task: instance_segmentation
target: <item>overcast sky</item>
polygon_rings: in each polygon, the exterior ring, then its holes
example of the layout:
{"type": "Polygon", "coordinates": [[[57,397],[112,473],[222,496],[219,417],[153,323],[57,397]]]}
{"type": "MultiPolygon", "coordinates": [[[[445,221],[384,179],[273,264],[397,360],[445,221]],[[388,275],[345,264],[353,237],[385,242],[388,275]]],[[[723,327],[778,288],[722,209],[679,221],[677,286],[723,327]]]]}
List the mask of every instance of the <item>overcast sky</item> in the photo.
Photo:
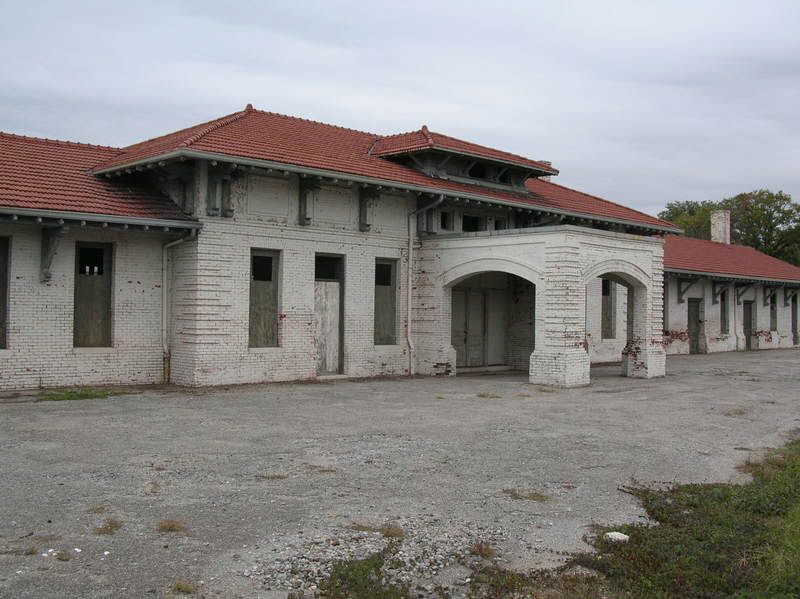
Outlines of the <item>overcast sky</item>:
{"type": "Polygon", "coordinates": [[[800,1],[785,2],[520,2],[412,1],[318,2],[154,1],[52,2],[0,0],[0,131],[112,145],[125,145],[241,109],[249,102],[259,108],[385,134],[428,126],[433,130],[551,162],[562,172],[555,181],[656,214],[668,201],[716,199],[762,187],[785,190],[800,201],[800,1]]]}

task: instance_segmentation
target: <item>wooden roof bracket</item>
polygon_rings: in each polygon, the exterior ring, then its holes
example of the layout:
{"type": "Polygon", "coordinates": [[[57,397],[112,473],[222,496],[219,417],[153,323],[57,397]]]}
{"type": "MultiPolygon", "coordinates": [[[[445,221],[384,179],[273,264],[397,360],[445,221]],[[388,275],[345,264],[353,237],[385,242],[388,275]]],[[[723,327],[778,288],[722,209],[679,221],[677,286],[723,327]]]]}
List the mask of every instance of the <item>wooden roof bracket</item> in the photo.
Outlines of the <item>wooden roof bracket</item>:
{"type": "Polygon", "coordinates": [[[736,304],[739,305],[742,303],[742,298],[745,293],[754,286],[753,283],[746,283],[746,284],[735,286],[736,300],[736,304]]]}
{"type": "Polygon", "coordinates": [[[712,281],[712,303],[717,304],[720,302],[721,294],[725,291],[730,287],[730,282],[726,281],[712,281]]]}
{"type": "Polygon", "coordinates": [[[763,286],[763,306],[769,306],[771,298],[775,297],[775,301],[777,302],[777,287],[763,286]]]}
{"type": "Polygon", "coordinates": [[[677,303],[685,303],[685,295],[694,284],[701,280],[700,278],[694,278],[690,279],[684,278],[678,278],[677,282],[678,284],[678,288],[677,303]]]}
{"type": "Polygon", "coordinates": [[[52,227],[46,226],[42,228],[42,242],[40,264],[40,283],[49,283],[52,278],[51,266],[58,249],[61,240],[70,228],[66,226],[62,226],[52,227]]]}
{"type": "Polygon", "coordinates": [[[784,307],[789,307],[791,304],[792,298],[797,297],[798,293],[798,287],[784,287],[784,307]]]}

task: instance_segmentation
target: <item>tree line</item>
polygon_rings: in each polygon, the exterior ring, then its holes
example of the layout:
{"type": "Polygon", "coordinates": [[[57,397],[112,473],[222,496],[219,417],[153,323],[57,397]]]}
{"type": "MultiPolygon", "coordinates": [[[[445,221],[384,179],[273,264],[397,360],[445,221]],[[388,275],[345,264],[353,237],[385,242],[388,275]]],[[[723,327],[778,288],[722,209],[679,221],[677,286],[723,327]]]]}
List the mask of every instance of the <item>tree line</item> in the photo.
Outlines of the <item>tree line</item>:
{"type": "Polygon", "coordinates": [[[658,217],[671,222],[683,229],[687,236],[703,239],[710,239],[710,216],[712,211],[723,209],[731,211],[731,242],[752,247],[767,254],[796,265],[800,265],[800,205],[793,202],[791,196],[781,191],[775,192],[765,189],[761,189],[716,201],[680,201],[668,203],[658,217]]]}

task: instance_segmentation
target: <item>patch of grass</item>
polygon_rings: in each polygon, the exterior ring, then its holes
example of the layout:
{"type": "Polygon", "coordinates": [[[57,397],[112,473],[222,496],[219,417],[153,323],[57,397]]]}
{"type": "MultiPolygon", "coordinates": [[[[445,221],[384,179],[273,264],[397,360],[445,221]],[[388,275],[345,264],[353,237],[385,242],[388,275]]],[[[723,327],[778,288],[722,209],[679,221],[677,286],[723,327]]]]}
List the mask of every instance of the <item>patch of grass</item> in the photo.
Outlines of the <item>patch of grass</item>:
{"type": "Polygon", "coordinates": [[[181,579],[177,579],[172,585],[170,590],[175,594],[194,595],[197,593],[198,589],[197,585],[194,584],[181,579]]]}
{"type": "Polygon", "coordinates": [[[444,400],[445,398],[445,396],[441,395],[436,395],[436,399],[439,400],[444,400]]]}
{"type": "Polygon", "coordinates": [[[37,548],[32,546],[26,548],[22,551],[22,555],[26,556],[30,556],[37,555],[38,553],[37,548]]]}
{"type": "Polygon", "coordinates": [[[64,550],[60,550],[55,554],[55,558],[60,561],[69,561],[72,557],[72,556],[68,551],[64,550]]]}
{"type": "Polygon", "coordinates": [[[113,394],[109,390],[105,390],[89,388],[82,388],[78,389],[72,389],[49,391],[41,393],[37,396],[36,401],[68,401],[94,399],[104,399],[109,397],[113,394]]]}
{"type": "Polygon", "coordinates": [[[603,533],[611,529],[599,529],[591,542],[598,553],[577,555],[571,562],[592,569],[605,576],[613,589],[635,599],[676,597],[780,599],[800,596],[800,442],[794,441],[759,462],[749,462],[742,469],[753,475],[753,481],[742,486],[727,484],[700,484],[680,485],[664,490],[637,488],[627,490],[641,502],[651,519],[659,525],[635,524],[614,528],[630,536],[629,543],[614,543],[603,539],[603,533]]]}
{"type": "Polygon", "coordinates": [[[472,543],[469,549],[470,554],[473,555],[478,556],[484,559],[492,559],[497,555],[497,551],[491,543],[487,541],[479,539],[472,543]]]}
{"type": "Polygon", "coordinates": [[[532,395],[528,393],[522,392],[516,394],[516,397],[524,398],[528,398],[532,397],[532,395]]]}
{"type": "Polygon", "coordinates": [[[119,520],[115,518],[107,518],[102,525],[94,528],[93,532],[98,535],[112,535],[123,526],[123,523],[119,520]]]}
{"type": "Polygon", "coordinates": [[[151,481],[146,484],[145,490],[145,495],[159,495],[161,488],[159,481],[151,481]]]}
{"type": "Polygon", "coordinates": [[[99,514],[104,513],[107,511],[107,507],[105,505],[99,504],[98,505],[92,506],[87,509],[87,512],[95,514],[99,514]]]}
{"type": "Polygon", "coordinates": [[[288,478],[288,475],[284,474],[276,473],[267,473],[269,474],[257,475],[256,474],[256,478],[262,480],[274,481],[277,480],[284,480],[288,478]]]}
{"type": "Polygon", "coordinates": [[[524,500],[540,502],[546,502],[551,498],[547,495],[536,491],[524,491],[514,488],[507,488],[502,490],[504,494],[514,500],[524,500]]]}
{"type": "Polygon", "coordinates": [[[604,582],[596,576],[579,575],[567,572],[565,568],[558,570],[543,570],[530,573],[521,573],[505,569],[495,565],[491,565],[474,572],[470,586],[470,597],[477,599],[500,599],[516,597],[523,597],[533,599],[607,599],[612,596],[604,582]]]}
{"type": "Polygon", "coordinates": [[[324,474],[328,474],[337,472],[335,468],[319,465],[307,463],[304,466],[307,472],[311,473],[324,474]]]}
{"type": "Polygon", "coordinates": [[[497,399],[501,398],[501,396],[495,393],[491,392],[481,392],[477,394],[477,397],[487,399],[497,399]]]}
{"type": "Polygon", "coordinates": [[[550,387],[540,386],[536,388],[538,389],[537,390],[543,393],[553,393],[558,391],[558,389],[556,388],[550,387]]]}
{"type": "Polygon", "coordinates": [[[406,586],[384,585],[382,581],[382,570],[386,556],[382,553],[376,553],[364,559],[345,561],[338,561],[333,564],[330,577],[323,585],[327,599],[409,599],[409,590],[406,586]]]}
{"type": "Polygon", "coordinates": [[[166,519],[159,522],[156,528],[157,531],[161,533],[182,533],[188,530],[186,525],[182,522],[178,520],[172,519],[166,519]]]}
{"type": "Polygon", "coordinates": [[[743,416],[747,414],[747,409],[740,407],[738,408],[734,408],[723,412],[723,415],[730,417],[739,417],[743,416]]]}

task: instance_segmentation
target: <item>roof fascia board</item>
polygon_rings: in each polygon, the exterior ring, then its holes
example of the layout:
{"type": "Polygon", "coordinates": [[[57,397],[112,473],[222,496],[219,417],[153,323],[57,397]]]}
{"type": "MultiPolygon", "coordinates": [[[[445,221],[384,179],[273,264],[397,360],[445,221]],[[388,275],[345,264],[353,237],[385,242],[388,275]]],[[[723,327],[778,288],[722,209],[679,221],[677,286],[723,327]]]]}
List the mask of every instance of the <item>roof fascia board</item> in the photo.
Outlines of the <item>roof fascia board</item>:
{"type": "Polygon", "coordinates": [[[137,226],[161,227],[189,229],[201,229],[203,224],[195,221],[184,221],[165,219],[152,219],[136,217],[127,217],[115,215],[106,215],[94,213],[88,213],[64,211],[42,210],[0,206],[0,214],[47,218],[52,219],[60,219],[66,221],[83,221],[116,224],[125,224],[137,226]]]}
{"type": "Polygon", "coordinates": [[[785,279],[762,277],[757,277],[720,273],[715,273],[704,271],[696,271],[681,269],[674,269],[665,267],[663,272],[671,274],[692,275],[712,279],[717,279],[728,280],[732,282],[740,282],[775,283],[796,285],[800,285],[800,280],[785,279]]]}
{"type": "Polygon", "coordinates": [[[277,170],[341,180],[350,180],[354,182],[394,188],[435,195],[443,194],[448,197],[456,199],[468,199],[476,201],[581,219],[587,219],[605,223],[617,224],[656,232],[683,233],[682,229],[648,225],[640,222],[562,210],[556,208],[540,207],[520,202],[506,201],[467,192],[457,192],[431,187],[403,183],[387,179],[382,179],[343,172],[296,165],[280,162],[242,157],[226,154],[208,152],[189,149],[181,149],[115,166],[95,170],[93,174],[100,175],[133,168],[150,163],[180,158],[214,160],[277,170]]]}

